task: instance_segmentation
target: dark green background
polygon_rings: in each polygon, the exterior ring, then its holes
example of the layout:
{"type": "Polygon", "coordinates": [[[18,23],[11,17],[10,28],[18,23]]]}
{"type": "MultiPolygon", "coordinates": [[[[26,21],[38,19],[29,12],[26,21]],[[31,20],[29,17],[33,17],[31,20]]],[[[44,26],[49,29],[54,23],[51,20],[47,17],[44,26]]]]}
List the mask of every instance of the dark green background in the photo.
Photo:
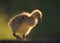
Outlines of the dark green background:
{"type": "Polygon", "coordinates": [[[35,29],[33,29],[29,35],[26,37],[33,38],[60,38],[60,1],[58,0],[4,0],[0,1],[1,2],[0,7],[1,5],[6,8],[3,9],[5,9],[5,13],[6,12],[8,17],[7,21],[8,23],[9,19],[15,15],[20,13],[24,11],[28,12],[32,12],[34,9],[38,9],[42,11],[43,15],[43,22],[41,23],[39,22],[37,26],[36,25],[35,29]]]}

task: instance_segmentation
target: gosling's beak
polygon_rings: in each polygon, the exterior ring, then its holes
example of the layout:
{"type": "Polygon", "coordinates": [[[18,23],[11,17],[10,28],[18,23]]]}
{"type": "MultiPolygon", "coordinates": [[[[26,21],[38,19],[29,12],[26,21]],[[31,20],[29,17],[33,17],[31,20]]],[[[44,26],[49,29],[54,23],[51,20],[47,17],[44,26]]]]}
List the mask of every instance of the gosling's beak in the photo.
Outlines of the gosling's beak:
{"type": "Polygon", "coordinates": [[[39,18],[39,21],[42,22],[42,18],[39,18]]]}

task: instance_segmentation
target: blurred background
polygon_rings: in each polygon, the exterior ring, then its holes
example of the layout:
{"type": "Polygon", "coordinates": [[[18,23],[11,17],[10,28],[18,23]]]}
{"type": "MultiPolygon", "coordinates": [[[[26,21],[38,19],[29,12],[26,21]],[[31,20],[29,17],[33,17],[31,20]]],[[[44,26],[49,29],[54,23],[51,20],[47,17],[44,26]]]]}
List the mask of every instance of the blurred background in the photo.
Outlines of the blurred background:
{"type": "Polygon", "coordinates": [[[8,23],[9,19],[15,15],[16,15],[24,11],[28,12],[32,12],[34,9],[38,9],[42,11],[43,15],[43,21],[41,24],[40,21],[37,25],[30,33],[26,38],[28,39],[26,40],[41,40],[39,39],[44,40],[46,40],[50,38],[60,38],[60,1],[58,0],[0,0],[0,40],[15,40],[16,39],[12,34],[12,29],[8,27],[8,23]]]}

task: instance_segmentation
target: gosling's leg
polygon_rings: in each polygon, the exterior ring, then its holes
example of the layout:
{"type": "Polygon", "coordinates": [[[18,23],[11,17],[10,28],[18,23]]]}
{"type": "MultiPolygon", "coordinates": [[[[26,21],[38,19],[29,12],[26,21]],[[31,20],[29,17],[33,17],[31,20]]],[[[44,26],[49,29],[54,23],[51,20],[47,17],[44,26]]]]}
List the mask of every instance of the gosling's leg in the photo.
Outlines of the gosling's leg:
{"type": "Polygon", "coordinates": [[[23,34],[23,39],[21,40],[25,40],[25,34],[23,34]]]}
{"type": "Polygon", "coordinates": [[[15,36],[18,40],[22,40],[22,38],[21,38],[17,35],[14,33],[13,32],[13,36],[15,36]]]}

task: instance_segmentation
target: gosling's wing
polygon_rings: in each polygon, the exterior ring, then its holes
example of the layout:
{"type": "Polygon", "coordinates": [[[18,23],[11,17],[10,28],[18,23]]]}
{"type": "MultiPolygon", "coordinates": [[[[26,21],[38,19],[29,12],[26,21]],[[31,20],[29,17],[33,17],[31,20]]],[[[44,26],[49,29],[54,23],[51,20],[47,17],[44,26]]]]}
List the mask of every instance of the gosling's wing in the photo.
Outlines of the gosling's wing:
{"type": "Polygon", "coordinates": [[[18,28],[19,24],[21,24],[21,23],[23,19],[23,17],[19,15],[17,15],[12,18],[10,20],[8,24],[12,29],[13,33],[15,33],[18,28]]]}

